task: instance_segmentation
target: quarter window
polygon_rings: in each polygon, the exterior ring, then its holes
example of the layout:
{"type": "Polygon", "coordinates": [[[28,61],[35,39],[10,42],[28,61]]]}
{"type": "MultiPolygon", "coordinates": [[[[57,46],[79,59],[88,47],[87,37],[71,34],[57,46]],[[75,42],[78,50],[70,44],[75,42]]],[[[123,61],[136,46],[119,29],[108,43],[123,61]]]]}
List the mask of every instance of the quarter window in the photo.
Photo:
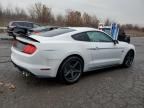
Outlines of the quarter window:
{"type": "Polygon", "coordinates": [[[82,32],[84,33],[79,33],[72,36],[73,39],[80,41],[90,41],[90,40],[86,32],[82,32]]]}

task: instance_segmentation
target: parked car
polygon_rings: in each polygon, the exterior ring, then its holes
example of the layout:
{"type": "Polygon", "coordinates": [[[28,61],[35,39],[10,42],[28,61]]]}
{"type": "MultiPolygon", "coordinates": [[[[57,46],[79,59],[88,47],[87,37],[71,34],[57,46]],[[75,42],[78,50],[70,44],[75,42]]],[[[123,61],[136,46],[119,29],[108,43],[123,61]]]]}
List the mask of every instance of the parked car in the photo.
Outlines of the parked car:
{"type": "Polygon", "coordinates": [[[128,43],[115,40],[112,39],[109,35],[104,32],[97,29],[92,28],[78,27],[68,27],[66,28],[60,28],[47,32],[40,33],[36,35],[31,35],[27,37],[17,37],[15,42],[11,49],[12,50],[11,59],[13,63],[23,74],[27,76],[30,73],[36,76],[41,77],[56,77],[68,84],[71,84],[77,82],[84,71],[85,72],[113,66],[117,65],[121,65],[125,67],[130,67],[132,64],[134,59],[135,53],[135,48],[132,44],[128,44],[128,43]]]}
{"type": "Polygon", "coordinates": [[[59,28],[58,26],[43,26],[35,28],[30,29],[32,28],[22,27],[15,27],[13,31],[13,33],[15,36],[22,35],[27,36],[33,34],[38,34],[44,32],[51,31],[51,30],[59,28]]]}
{"type": "Polygon", "coordinates": [[[9,23],[7,27],[7,32],[9,36],[11,36],[15,37],[15,34],[14,36],[13,32],[16,27],[22,28],[29,29],[40,27],[40,25],[32,22],[24,21],[13,21],[9,22],[9,23]]]}
{"type": "MultiPolygon", "coordinates": [[[[117,40],[122,41],[129,43],[130,43],[130,36],[127,36],[124,30],[125,29],[120,28],[119,31],[118,35],[117,40]]],[[[111,35],[111,26],[105,26],[101,28],[101,30],[110,35],[111,35]]]]}
{"type": "Polygon", "coordinates": [[[56,29],[60,28],[57,26],[41,26],[43,27],[34,28],[29,30],[28,32],[29,36],[31,34],[38,34],[44,32],[50,31],[56,29]]]}
{"type": "Polygon", "coordinates": [[[127,36],[124,30],[125,29],[120,28],[118,36],[118,40],[120,41],[124,41],[125,42],[130,43],[130,36],[127,36]]]}

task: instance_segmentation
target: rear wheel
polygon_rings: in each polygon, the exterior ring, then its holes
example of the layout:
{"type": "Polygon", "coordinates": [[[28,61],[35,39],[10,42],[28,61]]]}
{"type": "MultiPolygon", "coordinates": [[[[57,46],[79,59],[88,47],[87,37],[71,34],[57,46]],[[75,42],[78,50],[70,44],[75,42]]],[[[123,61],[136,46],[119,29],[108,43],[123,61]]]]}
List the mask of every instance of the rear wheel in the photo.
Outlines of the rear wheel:
{"type": "Polygon", "coordinates": [[[134,51],[130,50],[127,54],[124,60],[123,65],[123,66],[128,68],[129,66],[130,68],[132,64],[134,59],[134,51]]]}
{"type": "Polygon", "coordinates": [[[83,62],[79,57],[73,56],[74,57],[70,57],[65,60],[64,61],[60,67],[59,71],[58,72],[58,78],[64,82],[68,84],[71,84],[77,82],[80,78],[81,75],[83,71],[83,62]]]}

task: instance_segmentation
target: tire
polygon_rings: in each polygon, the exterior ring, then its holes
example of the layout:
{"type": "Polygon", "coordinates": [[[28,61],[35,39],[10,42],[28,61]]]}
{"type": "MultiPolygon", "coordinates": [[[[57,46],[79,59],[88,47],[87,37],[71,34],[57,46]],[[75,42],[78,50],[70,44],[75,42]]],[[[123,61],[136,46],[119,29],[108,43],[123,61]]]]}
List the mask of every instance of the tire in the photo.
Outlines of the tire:
{"type": "Polygon", "coordinates": [[[132,50],[130,50],[127,54],[124,59],[123,66],[124,67],[128,68],[132,66],[134,58],[134,51],[132,50]]]}
{"type": "Polygon", "coordinates": [[[73,57],[68,57],[68,58],[64,60],[59,69],[58,72],[57,78],[63,82],[67,84],[72,84],[77,82],[77,80],[78,82],[82,74],[83,70],[83,66],[84,64],[82,60],[80,60],[82,59],[76,56],[71,56],[73,57]]]}

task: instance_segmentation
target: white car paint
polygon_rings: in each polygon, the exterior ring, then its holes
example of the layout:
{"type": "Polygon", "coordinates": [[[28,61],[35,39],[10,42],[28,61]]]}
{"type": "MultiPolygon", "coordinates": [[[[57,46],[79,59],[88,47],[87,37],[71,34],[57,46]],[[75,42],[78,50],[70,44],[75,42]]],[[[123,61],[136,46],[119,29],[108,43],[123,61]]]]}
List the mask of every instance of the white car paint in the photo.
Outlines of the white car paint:
{"type": "Polygon", "coordinates": [[[84,69],[83,71],[85,72],[96,69],[100,67],[102,67],[102,68],[106,66],[122,64],[125,57],[128,51],[131,49],[135,51],[135,47],[133,45],[123,42],[118,42],[118,44],[114,44],[113,42],[109,43],[105,42],[102,43],[98,42],[90,42],[78,41],[74,40],[71,36],[72,35],[83,32],[90,31],[96,31],[103,32],[96,29],[83,27],[69,27],[70,29],[74,29],[75,31],[52,37],[45,37],[34,35],[28,36],[34,39],[39,41],[41,43],[31,41],[25,38],[19,37],[17,37],[17,40],[35,45],[37,49],[32,55],[26,54],[17,50],[17,49],[12,46],[11,50],[12,50],[11,58],[14,63],[19,66],[29,71],[35,75],[37,76],[48,77],[56,77],[60,64],[62,63],[64,59],[71,55],[75,55],[74,54],[78,55],[82,57],[84,61],[84,69]],[[42,69],[48,69],[46,70],[40,70],[42,69]]]}

